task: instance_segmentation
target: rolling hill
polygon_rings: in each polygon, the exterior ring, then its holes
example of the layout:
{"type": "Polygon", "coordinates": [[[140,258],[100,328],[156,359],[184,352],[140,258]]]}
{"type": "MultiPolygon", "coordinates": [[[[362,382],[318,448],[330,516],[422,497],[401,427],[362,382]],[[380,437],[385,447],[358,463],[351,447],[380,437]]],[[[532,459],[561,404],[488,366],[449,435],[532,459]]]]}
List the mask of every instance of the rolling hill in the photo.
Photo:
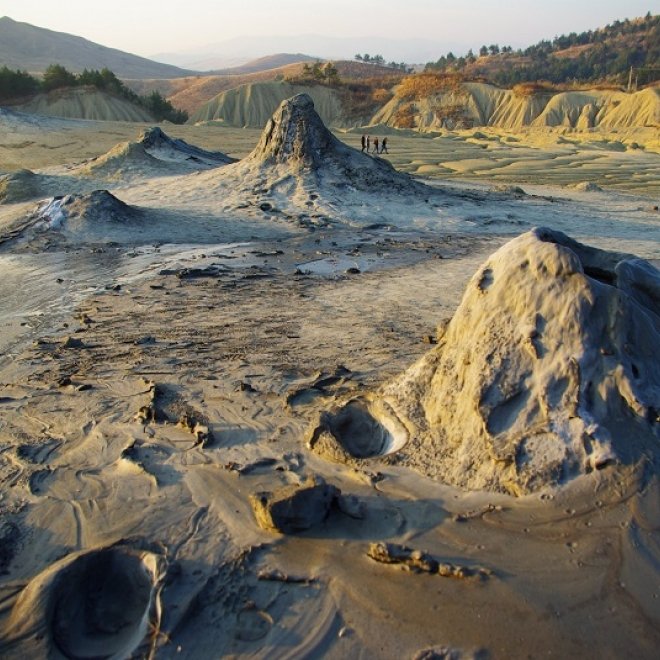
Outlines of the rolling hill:
{"type": "Polygon", "coordinates": [[[541,41],[523,50],[495,44],[488,47],[482,45],[478,56],[472,53],[458,58],[450,53],[426,65],[426,69],[441,72],[458,72],[467,78],[484,78],[490,82],[503,86],[509,86],[517,83],[544,80],[555,83],[604,81],[617,84],[627,84],[631,66],[635,74],[632,83],[646,85],[660,79],[660,16],[649,13],[644,17],[615,21],[610,25],[578,34],[574,32],[541,41]]]}
{"type": "Polygon", "coordinates": [[[242,65],[209,72],[209,74],[223,75],[236,75],[256,73],[283,67],[293,64],[317,61],[318,58],[300,53],[279,53],[262,57],[250,61],[242,65]]]}
{"type": "Polygon", "coordinates": [[[0,19],[0,64],[12,69],[26,70],[31,73],[42,73],[50,64],[57,63],[74,72],[80,72],[84,69],[99,69],[108,68],[121,78],[175,78],[189,75],[193,72],[170,65],[160,63],[119,50],[103,46],[74,35],[53,31],[17,21],[5,16],[0,19]]]}
{"type": "MultiPolygon", "coordinates": [[[[275,81],[285,81],[298,78],[303,70],[304,62],[297,62],[270,69],[256,71],[249,73],[240,73],[242,67],[229,69],[227,74],[208,75],[171,79],[131,80],[126,81],[127,86],[139,95],[147,95],[156,90],[164,96],[176,107],[184,110],[193,115],[218,94],[248,84],[275,81]]],[[[380,79],[391,76],[391,84],[399,80],[400,74],[386,67],[352,61],[337,61],[335,63],[340,78],[345,81],[356,81],[380,79]]]]}
{"type": "Polygon", "coordinates": [[[49,93],[40,94],[21,104],[12,106],[14,110],[30,114],[73,119],[82,119],[106,121],[148,122],[155,120],[147,110],[127,100],[103,91],[92,88],[74,88],[70,89],[55,90],[49,93]]]}

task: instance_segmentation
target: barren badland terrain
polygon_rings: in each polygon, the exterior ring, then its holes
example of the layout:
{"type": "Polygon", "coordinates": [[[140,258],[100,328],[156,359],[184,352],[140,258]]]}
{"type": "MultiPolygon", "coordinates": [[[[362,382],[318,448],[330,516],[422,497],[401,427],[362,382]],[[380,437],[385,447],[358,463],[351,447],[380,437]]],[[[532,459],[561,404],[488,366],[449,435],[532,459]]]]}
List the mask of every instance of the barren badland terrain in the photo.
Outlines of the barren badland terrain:
{"type": "MultiPolygon", "coordinates": [[[[393,95],[367,127],[338,121],[342,104],[325,88],[311,92],[281,81],[222,92],[193,123],[173,125],[123,113],[109,121],[42,114],[44,106],[0,108],[0,653],[5,658],[244,657],[279,658],[655,658],[660,644],[660,151],[657,91],[572,93],[542,102],[476,82],[462,89],[470,125],[441,122],[440,99],[414,101],[414,129],[397,126],[405,99],[393,95]],[[362,136],[387,140],[387,154],[364,150],[362,136]]],[[[99,108],[110,102],[73,89],[74,102],[99,108]]]]}

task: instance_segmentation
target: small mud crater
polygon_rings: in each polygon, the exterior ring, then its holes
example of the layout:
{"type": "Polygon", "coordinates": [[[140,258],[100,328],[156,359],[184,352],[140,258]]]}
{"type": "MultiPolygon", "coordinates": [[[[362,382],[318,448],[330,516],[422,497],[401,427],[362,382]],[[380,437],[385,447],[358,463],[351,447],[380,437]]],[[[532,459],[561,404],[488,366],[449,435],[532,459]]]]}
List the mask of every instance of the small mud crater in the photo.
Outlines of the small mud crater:
{"type": "Polygon", "coordinates": [[[158,627],[159,607],[159,588],[166,564],[160,555],[119,545],[70,555],[52,565],[30,581],[12,610],[6,636],[10,645],[33,635],[38,642],[40,656],[49,657],[55,652],[69,658],[129,657],[145,643],[150,630],[158,627]]]}
{"type": "Polygon", "coordinates": [[[155,562],[147,561],[152,557],[115,549],[106,549],[84,555],[69,566],[66,577],[55,597],[52,627],[54,641],[58,648],[69,657],[93,657],[129,653],[136,642],[140,642],[146,632],[154,585],[155,562]]]}
{"type": "Polygon", "coordinates": [[[338,409],[322,413],[318,424],[312,431],[308,444],[312,450],[330,460],[345,462],[382,457],[397,452],[406,442],[407,436],[394,420],[389,420],[386,415],[375,411],[375,407],[365,400],[355,399],[338,409]]]}

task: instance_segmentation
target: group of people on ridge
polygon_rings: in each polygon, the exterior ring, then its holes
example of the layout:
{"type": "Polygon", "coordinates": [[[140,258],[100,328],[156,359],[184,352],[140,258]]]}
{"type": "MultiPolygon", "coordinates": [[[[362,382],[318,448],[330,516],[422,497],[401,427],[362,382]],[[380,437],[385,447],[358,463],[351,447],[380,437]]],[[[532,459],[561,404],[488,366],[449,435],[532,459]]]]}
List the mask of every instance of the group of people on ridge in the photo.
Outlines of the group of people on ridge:
{"type": "Polygon", "coordinates": [[[373,151],[371,151],[371,140],[370,136],[362,135],[361,142],[362,147],[361,151],[363,152],[372,153],[376,154],[389,153],[387,147],[387,137],[383,137],[382,142],[380,142],[380,152],[379,149],[379,140],[376,136],[373,141],[373,151]]]}

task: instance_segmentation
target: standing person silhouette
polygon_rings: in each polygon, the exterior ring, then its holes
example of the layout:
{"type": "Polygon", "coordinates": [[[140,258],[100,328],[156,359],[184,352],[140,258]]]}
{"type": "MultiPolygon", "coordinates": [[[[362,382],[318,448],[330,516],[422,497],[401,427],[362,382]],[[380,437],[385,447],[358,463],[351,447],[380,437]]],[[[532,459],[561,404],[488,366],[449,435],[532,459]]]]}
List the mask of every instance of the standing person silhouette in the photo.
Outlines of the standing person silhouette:
{"type": "Polygon", "coordinates": [[[367,145],[367,139],[365,135],[362,135],[361,140],[361,151],[364,152],[367,145]]]}
{"type": "Polygon", "coordinates": [[[387,147],[387,143],[388,141],[387,137],[384,137],[382,140],[381,145],[381,149],[380,153],[382,154],[383,152],[389,154],[387,147]]]}
{"type": "Polygon", "coordinates": [[[368,154],[370,151],[370,136],[367,136],[366,141],[366,150],[368,154]]]}
{"type": "Polygon", "coordinates": [[[378,154],[379,152],[379,140],[376,136],[376,138],[374,138],[374,148],[373,152],[374,154],[378,154]]]}

